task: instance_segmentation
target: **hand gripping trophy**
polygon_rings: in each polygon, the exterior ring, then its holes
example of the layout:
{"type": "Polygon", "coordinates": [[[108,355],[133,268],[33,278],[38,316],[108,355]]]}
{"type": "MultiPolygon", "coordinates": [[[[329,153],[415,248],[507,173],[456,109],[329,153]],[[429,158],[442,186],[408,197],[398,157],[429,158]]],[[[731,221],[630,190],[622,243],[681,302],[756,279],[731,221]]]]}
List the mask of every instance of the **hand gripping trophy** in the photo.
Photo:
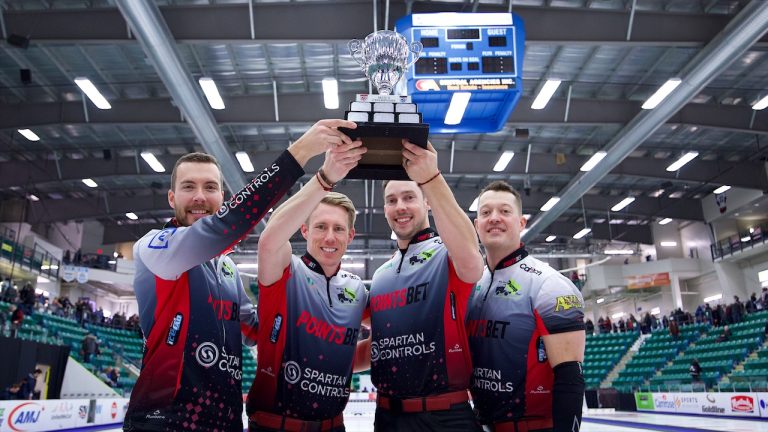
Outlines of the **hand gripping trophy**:
{"type": "Polygon", "coordinates": [[[422,118],[410,96],[392,95],[394,87],[411,65],[417,61],[423,45],[419,42],[408,43],[401,34],[387,29],[369,34],[363,41],[356,39],[349,42],[349,48],[352,56],[360,65],[366,76],[378,91],[377,95],[357,94],[344,118],[357,123],[357,129],[342,129],[353,139],[361,138],[368,150],[358,166],[346,177],[351,178],[380,179],[409,179],[402,166],[401,141],[404,137],[415,144],[426,147],[429,130],[429,125],[422,122],[422,118]]]}

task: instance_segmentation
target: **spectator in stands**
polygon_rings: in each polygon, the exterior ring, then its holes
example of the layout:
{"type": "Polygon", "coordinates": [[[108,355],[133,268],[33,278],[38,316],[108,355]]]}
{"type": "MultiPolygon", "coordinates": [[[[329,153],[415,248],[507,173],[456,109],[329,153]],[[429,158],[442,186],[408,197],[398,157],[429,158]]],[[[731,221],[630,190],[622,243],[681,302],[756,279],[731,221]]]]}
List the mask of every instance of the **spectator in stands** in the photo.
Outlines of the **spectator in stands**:
{"type": "Polygon", "coordinates": [[[700,382],[700,379],[702,368],[697,359],[693,359],[689,368],[690,374],[691,377],[693,382],[700,382]]]}
{"type": "Polygon", "coordinates": [[[587,334],[592,335],[594,332],[594,327],[595,329],[594,323],[590,320],[592,319],[587,319],[585,323],[585,329],[587,334]]]}
{"type": "Polygon", "coordinates": [[[90,359],[92,355],[96,355],[100,354],[99,344],[96,336],[89,332],[84,338],[81,344],[81,353],[83,357],[83,361],[86,363],[90,363],[90,359]]]}
{"type": "Polygon", "coordinates": [[[604,333],[611,333],[613,327],[612,326],[611,320],[609,316],[606,316],[605,320],[604,321],[604,333]]]}
{"type": "Polygon", "coordinates": [[[81,249],[79,249],[75,252],[74,257],[73,261],[74,263],[75,264],[80,264],[82,260],[82,254],[81,249]]]}
{"type": "Polygon", "coordinates": [[[633,315],[634,314],[630,314],[630,315],[626,322],[627,331],[629,332],[633,331],[638,328],[638,323],[636,319],[633,315]]]}
{"type": "Polygon", "coordinates": [[[641,333],[646,334],[650,333],[652,326],[652,318],[650,313],[646,311],[646,313],[643,317],[641,325],[641,333]]]}
{"type": "Polygon", "coordinates": [[[21,387],[19,391],[20,399],[26,400],[35,399],[39,399],[39,394],[35,392],[35,388],[37,384],[37,380],[42,374],[42,369],[36,369],[27,375],[22,382],[21,387]]]}
{"type": "Polygon", "coordinates": [[[726,324],[723,328],[723,330],[720,336],[718,337],[717,342],[724,342],[729,341],[732,335],[728,325],[726,324]]]}
{"type": "Polygon", "coordinates": [[[98,373],[98,377],[104,382],[111,387],[115,387],[116,386],[116,382],[112,380],[111,376],[113,368],[111,367],[107,367],[98,373]]]}
{"type": "Polygon", "coordinates": [[[30,282],[26,282],[19,293],[19,300],[24,311],[25,315],[32,315],[36,301],[35,290],[30,282]]]}
{"type": "Polygon", "coordinates": [[[668,328],[669,326],[669,318],[665,315],[664,315],[661,320],[663,328],[668,328]]]}
{"type": "Polygon", "coordinates": [[[699,305],[696,310],[695,313],[695,321],[696,323],[700,323],[704,322],[704,314],[705,316],[704,309],[704,305],[699,305]]]}
{"type": "Polygon", "coordinates": [[[745,308],[747,313],[753,313],[757,311],[758,310],[757,306],[758,302],[757,298],[756,293],[753,292],[750,297],[749,299],[746,303],[745,308]]]}
{"type": "Polygon", "coordinates": [[[22,399],[20,393],[22,383],[12,383],[1,392],[0,393],[0,400],[17,400],[22,399]]]}
{"type": "Polygon", "coordinates": [[[124,328],[125,326],[126,320],[125,322],[125,317],[122,313],[118,312],[113,316],[112,321],[112,327],[119,328],[124,328]]]}
{"type": "Polygon", "coordinates": [[[6,329],[9,316],[5,309],[0,308],[0,336],[5,336],[5,331],[6,329]]]}
{"type": "Polygon", "coordinates": [[[119,387],[121,386],[120,381],[120,369],[115,367],[116,368],[111,368],[111,370],[108,375],[110,379],[114,384],[113,386],[115,387],[119,387]]]}
{"type": "Polygon", "coordinates": [[[70,250],[66,250],[66,251],[63,257],[63,262],[66,264],[70,264],[71,260],[71,254],[70,250]]]}
{"type": "Polygon", "coordinates": [[[708,303],[705,304],[704,313],[704,320],[711,325],[713,325],[713,311],[711,307],[708,303]]]}
{"type": "Polygon", "coordinates": [[[659,329],[661,325],[660,321],[656,315],[651,315],[651,331],[654,331],[659,329]]]}
{"type": "Polygon", "coordinates": [[[12,306],[11,322],[10,333],[11,337],[16,337],[18,331],[21,327],[24,319],[24,312],[20,307],[16,306],[12,306]]]}
{"type": "Polygon", "coordinates": [[[597,323],[597,329],[598,333],[604,333],[604,320],[602,316],[600,316],[597,323]]]}
{"type": "Polygon", "coordinates": [[[669,331],[672,338],[676,340],[679,338],[680,332],[679,327],[677,321],[673,316],[669,321],[669,331]]]}
{"type": "Polygon", "coordinates": [[[722,304],[720,304],[714,309],[713,318],[714,324],[715,326],[719,326],[724,325],[726,320],[725,319],[726,315],[725,314],[725,309],[724,309],[722,304]]]}
{"type": "Polygon", "coordinates": [[[731,306],[731,315],[730,313],[731,323],[737,324],[741,322],[744,314],[744,309],[739,297],[734,295],[734,302],[731,306]]]}
{"type": "Polygon", "coordinates": [[[95,313],[94,314],[94,322],[98,324],[103,324],[104,320],[104,312],[102,307],[99,307],[95,313]]]}
{"type": "Polygon", "coordinates": [[[8,277],[3,283],[2,301],[9,303],[16,303],[17,299],[18,293],[17,289],[13,283],[8,277]]]}
{"type": "Polygon", "coordinates": [[[626,331],[626,326],[625,321],[622,317],[618,322],[618,330],[623,333],[624,332],[626,331]]]}
{"type": "Polygon", "coordinates": [[[761,300],[762,308],[763,310],[768,309],[768,287],[763,287],[765,288],[762,288],[761,300]]]}

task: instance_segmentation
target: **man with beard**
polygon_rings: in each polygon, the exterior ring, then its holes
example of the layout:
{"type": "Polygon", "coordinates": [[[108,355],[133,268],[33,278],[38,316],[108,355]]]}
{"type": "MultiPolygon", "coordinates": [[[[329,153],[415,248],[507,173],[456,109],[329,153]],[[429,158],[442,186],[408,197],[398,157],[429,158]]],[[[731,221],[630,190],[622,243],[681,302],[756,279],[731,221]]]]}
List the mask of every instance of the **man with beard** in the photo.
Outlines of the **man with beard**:
{"type": "Polygon", "coordinates": [[[482,262],[476,235],[469,219],[456,201],[449,186],[438,170],[436,152],[430,143],[426,149],[403,140],[403,165],[411,181],[391,181],[384,184],[384,210],[387,221],[397,238],[398,249],[392,258],[377,270],[372,279],[370,307],[372,328],[371,359],[372,379],[378,394],[374,428],[376,432],[393,431],[481,431],[468,402],[468,390],[471,371],[471,362],[464,322],[467,300],[473,286],[482,274],[482,262]],[[428,215],[430,209],[440,234],[430,227],[428,215]]]}
{"type": "Polygon", "coordinates": [[[214,157],[200,153],[187,154],[178,160],[172,173],[168,201],[176,216],[161,230],[152,230],[134,245],[135,273],[134,288],[139,305],[140,325],[145,337],[145,349],[140,376],[133,390],[124,425],[126,431],[152,430],[242,431],[242,410],[241,365],[243,341],[253,346],[257,333],[256,312],[244,291],[236,266],[227,255],[231,247],[250,231],[263,216],[304,173],[303,167],[309,159],[334,146],[353,143],[350,138],[338,131],[338,127],[357,127],[354,123],[342,120],[320,120],[226,203],[220,169],[214,157]]]}
{"type": "MultiPolygon", "coordinates": [[[[365,150],[358,141],[344,144],[328,152],[323,166],[314,177],[273,213],[266,228],[260,235],[258,248],[259,320],[263,326],[258,338],[258,370],[246,404],[250,432],[297,431],[345,431],[342,414],[347,402],[361,322],[367,304],[368,294],[362,281],[355,275],[340,269],[341,260],[354,236],[355,207],[346,195],[329,191],[357,164],[365,150]],[[307,242],[306,251],[302,256],[293,255],[290,238],[298,229],[307,242]]],[[[361,342],[361,349],[370,345],[361,342]]]]}
{"type": "Polygon", "coordinates": [[[484,188],[478,198],[477,217],[474,222],[480,241],[486,252],[486,268],[482,278],[470,297],[467,318],[467,328],[472,356],[473,374],[471,391],[480,422],[491,432],[551,431],[558,432],[579,432],[584,389],[582,368],[585,346],[583,298],[572,282],[545,263],[529,255],[520,239],[527,220],[522,216],[522,203],[519,193],[504,181],[495,181],[484,188]]]}

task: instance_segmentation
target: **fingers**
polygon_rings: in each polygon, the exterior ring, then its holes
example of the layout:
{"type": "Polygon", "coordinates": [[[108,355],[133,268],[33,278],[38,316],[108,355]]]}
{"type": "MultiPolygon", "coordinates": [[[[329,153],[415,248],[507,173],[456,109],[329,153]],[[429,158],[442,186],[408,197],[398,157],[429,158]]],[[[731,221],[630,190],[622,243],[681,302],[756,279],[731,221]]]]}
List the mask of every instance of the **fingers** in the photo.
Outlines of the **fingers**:
{"type": "Polygon", "coordinates": [[[317,122],[316,124],[332,128],[344,127],[345,128],[354,129],[357,127],[356,123],[347,120],[339,119],[325,119],[317,122]]]}

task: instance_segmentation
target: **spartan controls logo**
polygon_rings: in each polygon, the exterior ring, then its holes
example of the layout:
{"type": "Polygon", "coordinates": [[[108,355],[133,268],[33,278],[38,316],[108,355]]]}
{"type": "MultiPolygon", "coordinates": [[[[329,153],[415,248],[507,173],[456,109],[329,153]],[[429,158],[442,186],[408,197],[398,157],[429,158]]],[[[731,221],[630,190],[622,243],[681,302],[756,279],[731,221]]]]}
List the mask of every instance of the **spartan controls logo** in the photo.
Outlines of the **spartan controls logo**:
{"type": "Polygon", "coordinates": [[[296,384],[300,380],[301,376],[301,369],[299,365],[294,361],[290,361],[285,364],[284,369],[284,376],[286,381],[290,384],[296,384]]]}
{"type": "Polygon", "coordinates": [[[371,343],[371,361],[374,362],[378,360],[380,354],[378,344],[378,343],[374,341],[372,342],[371,343]]]}
{"type": "Polygon", "coordinates": [[[206,342],[200,345],[199,345],[195,352],[195,356],[198,363],[203,367],[207,368],[215,364],[218,359],[219,355],[218,349],[215,344],[210,342],[206,342]]]}
{"type": "Polygon", "coordinates": [[[266,168],[256,177],[228,201],[223,204],[217,212],[216,215],[221,218],[227,215],[231,209],[235,209],[239,205],[246,201],[247,198],[255,194],[257,189],[263,184],[269,181],[273,175],[279,171],[280,167],[273,163],[270,167],[266,168]]]}

